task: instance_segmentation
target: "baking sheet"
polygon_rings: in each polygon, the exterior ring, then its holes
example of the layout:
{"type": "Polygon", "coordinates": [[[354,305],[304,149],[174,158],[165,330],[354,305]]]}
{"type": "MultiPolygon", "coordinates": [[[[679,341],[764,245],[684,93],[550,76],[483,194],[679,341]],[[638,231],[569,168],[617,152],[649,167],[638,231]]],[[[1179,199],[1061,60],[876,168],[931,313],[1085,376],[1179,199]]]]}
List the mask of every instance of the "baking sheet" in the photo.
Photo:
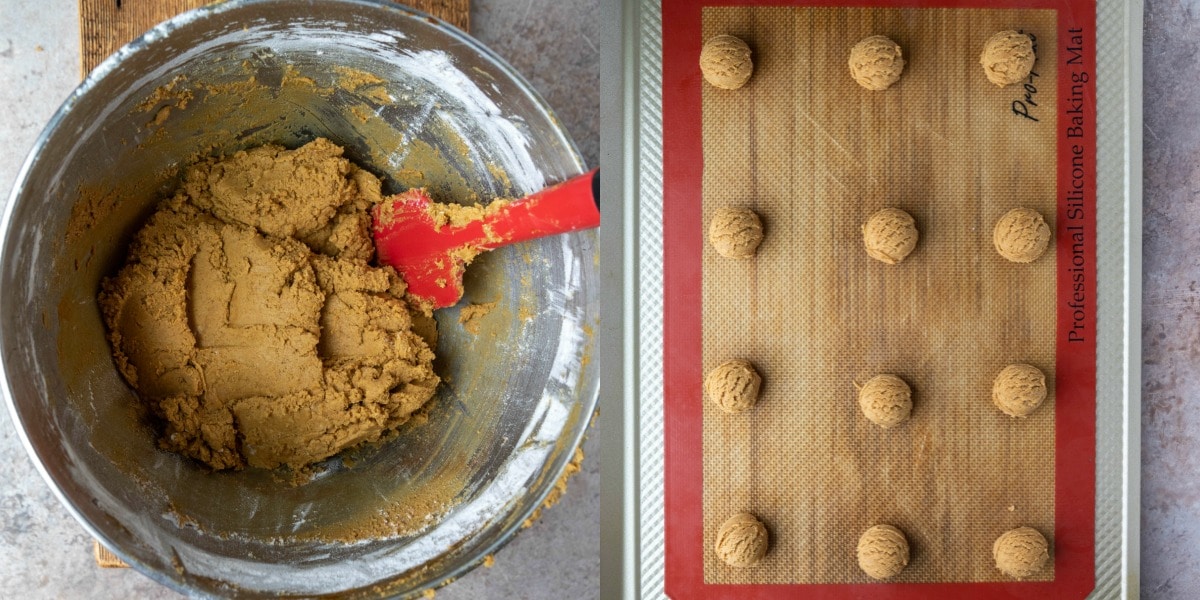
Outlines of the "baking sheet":
{"type": "MultiPolygon", "coordinates": [[[[1094,516],[1088,515],[1094,540],[1092,597],[1114,597],[1136,593],[1137,422],[1130,424],[1129,414],[1137,415],[1137,342],[1127,335],[1131,314],[1136,315],[1138,259],[1140,197],[1136,171],[1140,153],[1140,82],[1125,77],[1140,62],[1140,7],[1102,0],[1097,7],[1098,38],[1104,41],[1096,49],[1098,81],[1096,139],[1097,143],[1096,266],[1096,346],[1097,390],[1094,417],[1081,421],[1094,427],[1099,436],[1094,457],[1094,516]]],[[[662,268],[665,220],[661,211],[670,207],[673,185],[669,173],[698,169],[698,165],[663,165],[663,119],[680,108],[672,101],[671,87],[694,83],[663,80],[661,35],[700,21],[698,5],[694,16],[679,16],[689,10],[680,3],[642,2],[637,15],[640,35],[632,39],[637,56],[639,127],[634,136],[640,164],[638,197],[628,204],[638,208],[639,252],[625,267],[637,273],[638,312],[642,322],[636,339],[639,412],[631,417],[639,422],[639,464],[638,541],[641,565],[639,588],[644,597],[660,597],[670,576],[672,547],[664,541],[663,512],[670,513],[663,496],[665,449],[663,399],[673,393],[670,378],[660,379],[664,366],[669,370],[675,354],[663,345],[672,328],[670,314],[661,319],[662,297],[671,293],[671,272],[662,268]],[[662,30],[664,17],[671,26],[662,30]]],[[[712,586],[715,597],[741,597],[749,591],[745,585],[712,586]]],[[[894,597],[895,586],[852,586],[847,587],[875,596],[894,597]]],[[[1046,588],[1010,586],[1012,598],[1046,588]]],[[[813,586],[823,591],[809,596],[823,596],[838,586],[813,586]]]]}

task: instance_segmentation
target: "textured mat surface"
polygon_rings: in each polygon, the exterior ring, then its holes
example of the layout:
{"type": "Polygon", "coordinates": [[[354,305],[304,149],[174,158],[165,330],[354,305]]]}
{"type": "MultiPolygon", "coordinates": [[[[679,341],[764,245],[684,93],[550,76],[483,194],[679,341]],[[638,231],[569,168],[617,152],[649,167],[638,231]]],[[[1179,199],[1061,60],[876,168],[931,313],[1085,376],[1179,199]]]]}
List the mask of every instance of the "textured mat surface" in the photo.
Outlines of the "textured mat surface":
{"type": "MultiPolygon", "coordinates": [[[[860,533],[879,522],[903,529],[912,547],[912,561],[896,582],[1004,581],[992,562],[991,545],[1000,533],[1023,524],[1054,533],[1056,257],[1052,250],[1030,265],[1009,263],[993,250],[992,225],[1009,209],[1022,206],[1039,210],[1053,229],[1056,210],[1056,61],[1038,60],[1032,86],[999,88],[988,82],[978,62],[983,43],[996,31],[1018,28],[1035,35],[1040,48],[1056,49],[1056,12],[1050,11],[743,7],[703,9],[703,39],[727,32],[750,43],[756,71],[745,89],[726,91],[703,85],[703,223],[721,206],[750,206],[763,217],[767,237],[753,260],[726,260],[705,244],[703,258],[703,371],[731,358],[749,359],[765,379],[760,404],[747,414],[727,415],[704,401],[704,580],[710,583],[842,583],[871,581],[857,567],[855,548],[860,533]],[[765,521],[772,539],[770,554],[756,568],[731,569],[709,551],[721,522],[738,511],[752,511],[765,521]],[[859,228],[873,212],[886,207],[900,207],[915,217],[921,238],[913,254],[893,267],[867,257],[859,228]],[[854,42],[877,33],[898,41],[908,63],[900,82],[882,93],[863,90],[849,76],[847,59],[854,42]],[[992,406],[991,381],[1004,366],[1017,361],[1036,365],[1046,373],[1051,389],[1046,403],[1028,419],[1011,419],[992,406]],[[910,422],[884,431],[862,417],[854,385],[881,373],[897,374],[912,386],[915,405],[910,422]],[[1014,101],[1021,102],[1035,121],[1013,114],[1014,101]]],[[[1033,579],[1054,579],[1052,566],[1033,579]]]]}

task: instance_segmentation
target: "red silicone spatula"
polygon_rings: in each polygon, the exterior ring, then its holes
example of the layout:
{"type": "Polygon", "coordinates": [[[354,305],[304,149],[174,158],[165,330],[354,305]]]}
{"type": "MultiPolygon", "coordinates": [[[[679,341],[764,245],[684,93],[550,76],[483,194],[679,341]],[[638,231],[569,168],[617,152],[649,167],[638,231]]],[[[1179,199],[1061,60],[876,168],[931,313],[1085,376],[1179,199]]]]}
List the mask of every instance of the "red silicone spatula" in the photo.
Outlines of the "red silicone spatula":
{"type": "Polygon", "coordinates": [[[410,294],[422,302],[428,302],[434,309],[452,306],[460,300],[463,293],[462,279],[466,264],[478,253],[506,245],[547,236],[598,227],[600,223],[598,204],[598,169],[524,198],[491,207],[479,218],[465,223],[451,224],[437,216],[443,213],[422,189],[411,189],[394,196],[373,208],[373,232],[379,262],[395,267],[406,283],[410,294]]]}

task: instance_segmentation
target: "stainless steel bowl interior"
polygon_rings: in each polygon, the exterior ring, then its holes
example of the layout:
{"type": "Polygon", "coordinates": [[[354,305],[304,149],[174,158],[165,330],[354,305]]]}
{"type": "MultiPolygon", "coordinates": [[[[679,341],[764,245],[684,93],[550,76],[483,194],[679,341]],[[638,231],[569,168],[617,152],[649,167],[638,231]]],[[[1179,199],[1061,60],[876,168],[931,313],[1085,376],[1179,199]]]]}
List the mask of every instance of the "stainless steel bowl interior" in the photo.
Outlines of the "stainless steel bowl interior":
{"type": "Polygon", "coordinates": [[[399,596],[461,574],[510,537],[555,482],[591,418],[598,386],[591,333],[597,320],[595,235],[589,233],[551,238],[493,252],[468,271],[467,301],[500,303],[477,336],[463,331],[454,308],[441,312],[438,371],[446,379],[424,424],[412,425],[391,442],[326,462],[313,482],[297,487],[266,472],[209,473],[188,460],[155,448],[156,426],[112,365],[95,298],[100,279],[115,272],[129,238],[191,160],[271,142],[294,146],[321,135],[343,145],[351,158],[384,178],[387,192],[424,183],[441,199],[462,201],[528,193],[582,171],[583,165],[566,134],[536,93],[501,60],[453,28],[392,4],[363,0],[252,0],[219,3],[162,24],[100,66],[61,107],[27,159],[5,211],[0,249],[0,353],[9,408],[33,459],[61,499],[86,528],[139,570],[181,591],[242,596],[399,596]],[[346,73],[372,74],[384,83],[357,90],[346,73]],[[146,105],[156,90],[171,92],[146,105]]]}

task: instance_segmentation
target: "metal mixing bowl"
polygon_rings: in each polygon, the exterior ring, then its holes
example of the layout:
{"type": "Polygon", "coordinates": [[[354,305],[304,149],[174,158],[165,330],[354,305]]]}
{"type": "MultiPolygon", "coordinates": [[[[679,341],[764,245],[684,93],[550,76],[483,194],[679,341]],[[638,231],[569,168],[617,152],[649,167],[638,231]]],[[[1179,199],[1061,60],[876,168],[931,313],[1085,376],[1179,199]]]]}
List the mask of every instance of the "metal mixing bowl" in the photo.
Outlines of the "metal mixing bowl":
{"type": "Polygon", "coordinates": [[[489,253],[468,270],[467,301],[499,303],[476,336],[464,331],[455,309],[441,311],[437,369],[445,380],[424,424],[407,425],[395,440],[324,462],[312,482],[296,487],[274,473],[252,470],[212,474],[190,459],[156,449],[158,427],[113,366],[95,297],[102,277],[115,273],[130,238],[191,160],[271,142],[294,146],[321,135],[347,148],[347,156],[384,178],[386,192],[424,183],[443,201],[525,194],[584,170],[566,133],[531,87],[490,51],[451,27],[387,2],[360,0],[252,0],[216,4],[165,22],[106,61],[69,97],[41,135],[18,176],[3,218],[0,251],[0,350],[6,399],[23,441],[47,481],[86,529],[133,566],[164,584],[187,592],[251,597],[331,594],[347,597],[400,596],[460,575],[509,538],[553,486],[587,425],[597,398],[597,365],[589,359],[597,313],[595,236],[591,233],[554,237],[489,253]],[[359,88],[365,72],[384,82],[359,88]]]}

